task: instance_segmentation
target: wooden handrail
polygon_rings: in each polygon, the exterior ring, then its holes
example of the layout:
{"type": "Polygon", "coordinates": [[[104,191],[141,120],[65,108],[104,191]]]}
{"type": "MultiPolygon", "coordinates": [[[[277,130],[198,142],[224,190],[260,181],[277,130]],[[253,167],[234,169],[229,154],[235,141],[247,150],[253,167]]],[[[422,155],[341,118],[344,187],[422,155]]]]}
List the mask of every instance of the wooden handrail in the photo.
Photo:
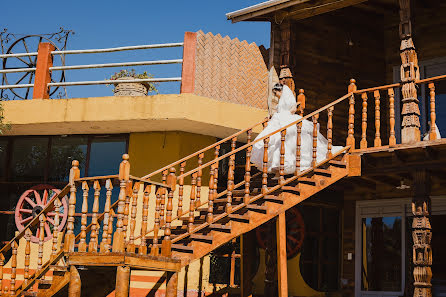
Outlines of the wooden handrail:
{"type": "Polygon", "coordinates": [[[196,172],[201,169],[205,168],[223,159],[247,148],[254,145],[256,143],[262,141],[267,138],[288,128],[316,115],[325,110],[341,102],[350,97],[354,93],[348,93],[340,98],[309,114],[296,121],[293,122],[281,128],[276,130],[261,138],[257,139],[238,148],[230,152],[223,155],[208,162],[177,177],[176,179],[183,178],[196,172]]]}
{"type": "Polygon", "coordinates": [[[149,174],[142,177],[140,178],[143,179],[148,179],[151,177],[168,169],[184,162],[209,150],[214,148],[219,145],[250,130],[251,130],[260,125],[268,121],[268,117],[263,120],[253,125],[248,128],[235,133],[217,142],[198,151],[170,164],[163,167],[149,174]]]}

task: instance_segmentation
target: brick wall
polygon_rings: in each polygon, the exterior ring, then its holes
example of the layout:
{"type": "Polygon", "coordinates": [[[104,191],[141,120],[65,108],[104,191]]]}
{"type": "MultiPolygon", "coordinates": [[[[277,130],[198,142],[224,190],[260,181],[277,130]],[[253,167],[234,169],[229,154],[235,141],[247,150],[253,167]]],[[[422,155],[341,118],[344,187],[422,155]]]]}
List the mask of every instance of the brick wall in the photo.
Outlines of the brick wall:
{"type": "Polygon", "coordinates": [[[267,109],[268,84],[268,74],[267,67],[258,46],[254,43],[249,44],[245,41],[239,41],[237,38],[231,39],[227,36],[223,38],[220,34],[214,35],[210,33],[205,34],[201,31],[197,31],[196,37],[194,82],[193,93],[204,96],[223,101],[247,105],[263,109],[267,109]]]}

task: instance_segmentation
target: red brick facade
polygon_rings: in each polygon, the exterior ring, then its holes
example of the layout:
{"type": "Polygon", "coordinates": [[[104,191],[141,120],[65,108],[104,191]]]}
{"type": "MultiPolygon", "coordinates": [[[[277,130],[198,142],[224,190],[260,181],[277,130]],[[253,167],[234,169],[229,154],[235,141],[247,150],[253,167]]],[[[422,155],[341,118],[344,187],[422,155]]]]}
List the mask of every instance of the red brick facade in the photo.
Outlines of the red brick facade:
{"type": "Polygon", "coordinates": [[[211,33],[204,34],[201,30],[196,33],[197,38],[195,54],[195,72],[193,93],[204,96],[223,101],[247,105],[263,109],[267,109],[268,84],[268,74],[267,67],[258,46],[254,43],[249,44],[245,41],[239,41],[237,38],[231,39],[227,36],[223,38],[220,34],[214,35],[211,33]]]}

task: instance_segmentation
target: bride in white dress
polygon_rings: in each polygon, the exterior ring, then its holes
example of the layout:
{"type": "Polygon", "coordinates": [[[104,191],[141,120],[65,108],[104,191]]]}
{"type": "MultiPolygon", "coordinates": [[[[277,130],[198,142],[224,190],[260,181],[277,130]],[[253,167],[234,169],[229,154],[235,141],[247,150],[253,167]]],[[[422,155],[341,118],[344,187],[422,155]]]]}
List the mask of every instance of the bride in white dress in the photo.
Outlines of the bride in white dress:
{"type": "MultiPolygon", "coordinates": [[[[279,97],[278,110],[274,113],[269,121],[267,126],[256,138],[256,140],[265,136],[285,126],[302,118],[302,117],[294,113],[296,110],[296,99],[293,93],[286,85],[276,84],[273,88],[273,92],[279,97]]],[[[300,168],[301,171],[311,167],[313,151],[313,123],[307,120],[303,120],[301,132],[301,145],[300,168]]],[[[287,128],[285,140],[285,155],[284,174],[294,174],[296,166],[297,128],[295,124],[287,128]]],[[[280,163],[281,132],[277,132],[269,137],[268,154],[268,172],[278,174],[280,163]]],[[[263,164],[264,144],[262,140],[253,145],[251,157],[251,162],[260,170],[262,170],[263,164]]],[[[326,159],[328,141],[319,131],[319,123],[317,129],[317,163],[326,159]]],[[[333,146],[332,149],[333,154],[339,151],[342,147],[333,146]]]]}

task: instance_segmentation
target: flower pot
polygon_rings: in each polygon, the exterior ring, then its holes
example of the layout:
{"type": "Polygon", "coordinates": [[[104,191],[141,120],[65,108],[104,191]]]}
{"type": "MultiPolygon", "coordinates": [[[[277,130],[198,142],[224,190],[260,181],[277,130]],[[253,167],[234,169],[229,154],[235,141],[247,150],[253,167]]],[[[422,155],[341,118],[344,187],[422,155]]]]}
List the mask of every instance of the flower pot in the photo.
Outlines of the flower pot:
{"type": "Polygon", "coordinates": [[[148,92],[148,85],[143,83],[135,83],[129,82],[135,79],[136,78],[131,77],[122,77],[116,80],[114,91],[114,96],[147,96],[148,92]],[[120,81],[126,81],[124,82],[118,82],[120,81]]]}

